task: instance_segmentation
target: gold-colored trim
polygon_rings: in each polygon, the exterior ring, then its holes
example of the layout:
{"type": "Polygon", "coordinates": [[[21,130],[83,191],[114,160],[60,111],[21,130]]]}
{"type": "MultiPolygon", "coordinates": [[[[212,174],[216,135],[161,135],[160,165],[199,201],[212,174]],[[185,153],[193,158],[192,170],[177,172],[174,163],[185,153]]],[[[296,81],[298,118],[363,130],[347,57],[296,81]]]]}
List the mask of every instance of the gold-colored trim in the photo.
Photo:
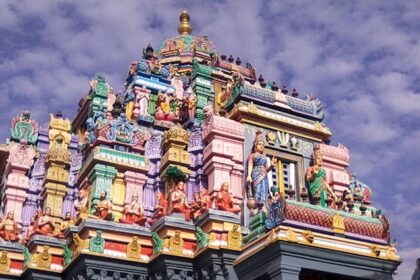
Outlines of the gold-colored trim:
{"type": "Polygon", "coordinates": [[[323,140],[320,138],[315,138],[304,134],[289,130],[285,129],[282,127],[277,127],[270,125],[265,124],[258,122],[252,120],[247,118],[241,118],[241,120],[240,121],[247,124],[251,124],[256,126],[274,130],[281,130],[306,139],[311,140],[318,142],[322,142],[323,140]]]}

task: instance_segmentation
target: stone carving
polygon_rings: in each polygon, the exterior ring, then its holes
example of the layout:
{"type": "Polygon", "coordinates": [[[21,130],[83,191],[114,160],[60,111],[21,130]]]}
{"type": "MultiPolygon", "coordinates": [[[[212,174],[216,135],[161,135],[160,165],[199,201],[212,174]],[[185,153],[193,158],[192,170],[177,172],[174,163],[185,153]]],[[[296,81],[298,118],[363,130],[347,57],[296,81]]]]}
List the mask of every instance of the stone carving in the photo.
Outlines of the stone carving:
{"type": "Polygon", "coordinates": [[[138,203],[138,194],[139,193],[135,192],[132,195],[131,202],[128,204],[124,206],[123,215],[123,216],[120,220],[121,223],[130,224],[137,224],[141,226],[145,226],[144,225],[147,220],[147,218],[143,216],[144,210],[142,205],[138,203]]]}
{"type": "Polygon", "coordinates": [[[217,209],[229,212],[236,214],[238,214],[241,210],[240,208],[234,205],[232,197],[230,193],[229,192],[229,184],[228,182],[224,182],[221,187],[219,192],[216,197],[216,201],[217,209]]]}
{"type": "Polygon", "coordinates": [[[335,201],[337,201],[337,197],[336,195],[329,185],[326,180],[326,174],[325,169],[322,168],[322,163],[323,163],[321,155],[317,154],[314,154],[314,160],[315,162],[313,166],[310,166],[306,172],[306,179],[309,185],[309,190],[311,194],[314,199],[314,201],[319,200],[322,207],[327,207],[327,191],[333,196],[335,201]]]}
{"type": "Polygon", "coordinates": [[[69,245],[63,245],[63,250],[64,266],[65,266],[71,262],[73,255],[73,251],[67,246],[69,245]]]}
{"type": "Polygon", "coordinates": [[[0,261],[0,271],[7,272],[10,270],[10,265],[11,261],[6,250],[2,250],[1,252],[0,261]]]}
{"type": "Polygon", "coordinates": [[[160,253],[162,251],[164,243],[164,241],[156,232],[152,232],[151,235],[152,236],[153,250],[155,254],[158,253],[160,253]]]}
{"type": "Polygon", "coordinates": [[[30,118],[30,111],[25,111],[19,116],[17,116],[12,120],[11,125],[10,134],[12,139],[21,142],[26,142],[31,144],[35,144],[38,138],[39,128],[38,123],[30,118]]]}
{"type": "Polygon", "coordinates": [[[36,265],[37,263],[37,267],[42,267],[50,269],[52,261],[52,255],[53,254],[49,253],[49,246],[43,246],[43,251],[40,253],[38,253],[37,260],[36,265]]]}
{"type": "Polygon", "coordinates": [[[141,247],[138,241],[138,237],[137,236],[133,236],[132,239],[133,240],[129,242],[127,246],[127,257],[130,258],[139,259],[141,251],[141,247]]]}
{"type": "Polygon", "coordinates": [[[195,233],[197,240],[197,246],[199,249],[208,246],[209,238],[208,234],[205,233],[200,227],[196,226],[196,230],[195,233]]]}
{"type": "Polygon", "coordinates": [[[14,220],[14,212],[10,210],[7,214],[6,218],[4,220],[0,221],[0,237],[4,239],[6,241],[10,241],[14,242],[18,241],[18,237],[19,231],[18,225],[14,220]]]}
{"type": "Polygon", "coordinates": [[[102,235],[102,231],[101,230],[97,230],[96,232],[96,236],[92,237],[89,242],[89,251],[93,252],[102,253],[104,252],[105,244],[105,239],[100,235],[102,235]]]}
{"type": "Polygon", "coordinates": [[[169,247],[170,251],[175,253],[182,254],[183,252],[184,241],[183,240],[181,236],[181,232],[178,230],[176,230],[174,236],[170,237],[169,242],[169,247]]]}
{"type": "Polygon", "coordinates": [[[234,224],[232,228],[228,233],[228,247],[234,248],[236,249],[240,249],[242,245],[242,236],[241,229],[240,225],[236,224],[234,224]]]}
{"type": "Polygon", "coordinates": [[[266,208],[268,193],[269,195],[269,183],[267,175],[270,170],[277,164],[277,159],[273,158],[270,165],[268,165],[269,160],[268,157],[263,154],[265,142],[261,131],[257,131],[255,139],[253,145],[253,150],[248,159],[248,165],[247,163],[248,171],[246,181],[249,185],[248,186],[247,195],[248,199],[247,206],[252,209],[256,206],[259,208],[266,208]]]}
{"type": "Polygon", "coordinates": [[[98,219],[106,220],[110,221],[113,220],[112,214],[111,209],[112,211],[112,206],[111,202],[107,199],[107,191],[103,190],[101,193],[99,201],[97,204],[93,205],[93,207],[95,210],[95,214],[98,219]]]}

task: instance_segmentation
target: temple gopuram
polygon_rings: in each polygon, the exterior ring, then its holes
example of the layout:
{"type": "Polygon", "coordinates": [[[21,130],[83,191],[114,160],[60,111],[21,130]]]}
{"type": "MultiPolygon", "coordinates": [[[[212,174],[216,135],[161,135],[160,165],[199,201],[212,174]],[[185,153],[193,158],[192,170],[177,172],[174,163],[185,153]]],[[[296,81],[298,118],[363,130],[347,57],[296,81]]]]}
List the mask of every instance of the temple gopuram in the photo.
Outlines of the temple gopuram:
{"type": "Polygon", "coordinates": [[[401,261],[390,235],[390,224],[386,216],[372,204],[373,191],[349,170],[349,150],[342,144],[330,145],[331,131],[323,122],[324,115],[320,100],[311,95],[301,98],[297,90],[268,81],[249,63],[242,63],[241,59],[218,54],[212,41],[206,36],[193,36],[189,13],[183,11],[179,18],[178,35],[164,40],[157,48],[147,44],[139,58],[129,64],[127,76],[121,92],[115,92],[102,75],[91,80],[85,94],[81,93],[76,116],[71,121],[59,112],[51,114],[48,127],[41,127],[27,110],[11,120],[10,137],[0,146],[1,194],[0,251],[0,279],[132,280],[241,279],[305,280],[314,279],[391,279],[401,261]]]}

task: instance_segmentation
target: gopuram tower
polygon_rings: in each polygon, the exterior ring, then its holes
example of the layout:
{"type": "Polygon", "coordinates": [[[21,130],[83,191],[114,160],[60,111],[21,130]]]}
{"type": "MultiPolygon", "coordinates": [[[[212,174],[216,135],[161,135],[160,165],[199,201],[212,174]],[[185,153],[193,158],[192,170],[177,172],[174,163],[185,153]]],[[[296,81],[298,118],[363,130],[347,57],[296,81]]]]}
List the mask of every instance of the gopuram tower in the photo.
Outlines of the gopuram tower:
{"type": "Polygon", "coordinates": [[[315,279],[391,279],[401,261],[390,237],[390,226],[386,216],[374,206],[372,189],[351,174],[349,150],[343,145],[330,145],[331,131],[324,123],[321,101],[314,97],[302,99],[296,90],[291,91],[265,79],[252,65],[230,55],[218,54],[212,41],[206,36],[194,36],[188,12],[183,11],[179,17],[178,34],[155,47],[149,44],[142,49],[141,55],[128,64],[128,73],[121,93],[114,92],[104,76],[93,77],[78,106],[77,114],[71,121],[60,114],[51,114],[49,127],[40,127],[27,111],[12,120],[9,140],[0,145],[1,190],[0,255],[0,279],[137,279],[242,279],[304,280],[315,279]]]}

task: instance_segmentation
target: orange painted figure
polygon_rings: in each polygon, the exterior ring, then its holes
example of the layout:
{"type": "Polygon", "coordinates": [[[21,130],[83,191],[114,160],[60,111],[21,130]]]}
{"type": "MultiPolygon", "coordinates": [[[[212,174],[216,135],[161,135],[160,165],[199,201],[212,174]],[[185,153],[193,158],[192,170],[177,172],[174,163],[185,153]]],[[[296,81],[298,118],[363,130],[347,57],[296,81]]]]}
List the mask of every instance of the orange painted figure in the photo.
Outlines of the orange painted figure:
{"type": "Polygon", "coordinates": [[[151,224],[155,223],[158,220],[162,217],[166,215],[167,211],[167,202],[164,198],[161,192],[158,191],[156,194],[156,204],[152,218],[148,220],[148,223],[151,224]]]}
{"type": "Polygon", "coordinates": [[[220,210],[226,211],[237,214],[242,210],[240,208],[234,205],[231,195],[229,193],[229,184],[230,183],[226,182],[222,184],[220,191],[217,195],[216,199],[217,207],[220,210]]]}
{"type": "Polygon", "coordinates": [[[208,208],[205,201],[202,198],[199,192],[195,192],[194,195],[194,200],[191,205],[190,216],[191,218],[195,220],[196,219],[206,212],[208,209],[208,208]]]}
{"type": "Polygon", "coordinates": [[[112,212],[110,212],[112,206],[110,201],[106,199],[107,195],[107,193],[106,191],[102,191],[101,193],[100,200],[97,205],[93,206],[96,208],[96,217],[97,215],[98,219],[107,220],[112,220],[112,212]]]}
{"type": "Polygon", "coordinates": [[[0,223],[0,237],[7,241],[12,241],[14,242],[18,240],[18,231],[19,231],[17,223],[14,220],[14,212],[10,210],[7,214],[6,218],[2,221],[0,223]]]}
{"type": "Polygon", "coordinates": [[[176,213],[180,213],[184,214],[187,221],[190,217],[189,212],[190,212],[190,208],[188,204],[186,195],[184,191],[185,183],[184,181],[179,181],[176,185],[174,191],[170,193],[169,201],[168,214],[176,213]]]}
{"type": "Polygon", "coordinates": [[[38,216],[36,221],[34,225],[35,229],[34,234],[38,234],[43,235],[56,237],[58,235],[55,233],[55,228],[54,221],[51,215],[51,208],[47,207],[45,210],[44,214],[38,213],[38,216]]]}
{"type": "Polygon", "coordinates": [[[142,205],[137,202],[138,200],[138,195],[139,194],[135,193],[132,196],[131,201],[129,204],[125,205],[123,212],[123,216],[120,220],[121,223],[128,224],[137,224],[143,226],[144,226],[145,222],[146,222],[147,218],[143,216],[144,210],[142,205]]]}

